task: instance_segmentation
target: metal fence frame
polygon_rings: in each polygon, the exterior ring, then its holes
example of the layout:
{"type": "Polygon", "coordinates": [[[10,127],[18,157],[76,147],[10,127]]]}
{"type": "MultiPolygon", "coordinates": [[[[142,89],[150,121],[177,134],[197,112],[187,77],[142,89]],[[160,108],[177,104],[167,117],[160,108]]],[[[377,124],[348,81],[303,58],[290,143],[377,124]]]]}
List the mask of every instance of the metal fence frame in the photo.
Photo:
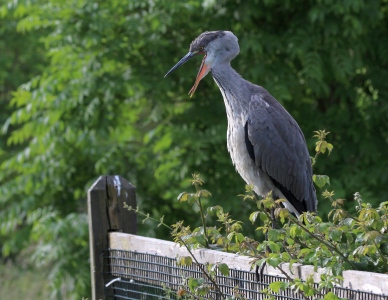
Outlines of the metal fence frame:
{"type": "MultiPolygon", "coordinates": [[[[202,278],[208,282],[198,266],[194,264],[187,266],[178,266],[175,258],[167,256],[134,251],[110,249],[104,252],[103,258],[110,272],[106,275],[113,277],[110,281],[106,283],[105,288],[107,299],[118,300],[136,299],[159,300],[177,299],[167,293],[171,290],[177,291],[186,279],[184,278],[202,278]]],[[[255,273],[248,271],[231,269],[229,275],[225,276],[218,274],[215,279],[219,288],[224,296],[232,297],[235,291],[243,294],[246,299],[261,299],[265,297],[261,290],[268,288],[269,284],[275,281],[286,281],[286,279],[275,275],[264,275],[261,282],[257,281],[255,273]]],[[[367,300],[386,300],[387,296],[337,286],[330,290],[341,298],[367,300]]],[[[287,300],[302,299],[301,294],[292,291],[288,289],[275,294],[277,300],[287,300]]],[[[223,299],[218,291],[213,290],[205,297],[208,299],[223,299]]],[[[323,298],[328,289],[319,296],[323,298]]],[[[310,299],[316,299],[317,295],[309,298],[310,299]]],[[[317,289],[319,284],[315,284],[317,289]]]]}

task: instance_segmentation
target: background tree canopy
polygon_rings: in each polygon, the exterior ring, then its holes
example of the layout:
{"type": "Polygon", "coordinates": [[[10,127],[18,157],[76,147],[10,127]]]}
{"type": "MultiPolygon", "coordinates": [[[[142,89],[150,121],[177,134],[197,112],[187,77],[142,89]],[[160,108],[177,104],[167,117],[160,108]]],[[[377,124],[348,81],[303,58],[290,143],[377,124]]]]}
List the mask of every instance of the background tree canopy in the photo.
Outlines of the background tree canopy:
{"type": "MultiPolygon", "coordinates": [[[[222,97],[210,75],[202,81],[194,97],[190,99],[187,95],[199,68],[200,58],[194,59],[164,80],[163,75],[188,51],[189,43],[203,31],[224,29],[233,31],[239,39],[241,53],[231,64],[247,80],[265,87],[285,106],[298,122],[304,132],[312,155],[314,146],[313,130],[324,129],[332,132],[328,139],[335,147],[329,158],[319,160],[314,171],[331,177],[331,187],[338,196],[351,200],[356,191],[360,192],[366,201],[376,204],[388,199],[388,166],[388,0],[332,0],[267,0],[245,1],[234,0],[148,1],[26,0],[12,1],[0,0],[0,117],[3,134],[0,138],[0,241],[3,259],[26,255],[36,264],[50,266],[54,298],[87,297],[89,293],[88,242],[86,212],[86,190],[100,174],[121,174],[137,187],[140,207],[157,218],[165,214],[165,223],[172,223],[185,216],[189,224],[197,223],[175,197],[188,186],[190,173],[201,172],[213,194],[213,204],[219,203],[232,212],[232,218],[244,214],[248,223],[248,209],[236,195],[244,192],[244,183],[234,169],[226,149],[226,116],[222,97]],[[64,295],[62,285],[71,287],[64,295]]],[[[153,227],[141,226],[141,233],[150,236],[166,237],[167,233],[153,227]]],[[[318,207],[320,215],[325,215],[331,207],[322,200],[318,207]]]]}

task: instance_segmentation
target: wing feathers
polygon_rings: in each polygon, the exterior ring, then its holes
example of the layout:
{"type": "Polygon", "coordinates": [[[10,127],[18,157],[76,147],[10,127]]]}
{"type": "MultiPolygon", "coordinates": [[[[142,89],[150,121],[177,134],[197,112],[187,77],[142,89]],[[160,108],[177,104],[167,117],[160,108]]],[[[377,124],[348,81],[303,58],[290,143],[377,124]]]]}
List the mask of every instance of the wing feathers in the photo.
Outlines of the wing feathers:
{"type": "Polygon", "coordinates": [[[300,212],[307,211],[316,211],[316,204],[317,204],[314,187],[312,183],[312,172],[309,154],[306,145],[304,137],[297,123],[288,113],[269,93],[262,95],[252,95],[250,104],[248,121],[245,126],[245,130],[247,147],[250,156],[254,155],[253,159],[258,167],[259,167],[270,176],[274,184],[295,207],[300,212]],[[270,101],[264,101],[271,96],[270,101]]]}

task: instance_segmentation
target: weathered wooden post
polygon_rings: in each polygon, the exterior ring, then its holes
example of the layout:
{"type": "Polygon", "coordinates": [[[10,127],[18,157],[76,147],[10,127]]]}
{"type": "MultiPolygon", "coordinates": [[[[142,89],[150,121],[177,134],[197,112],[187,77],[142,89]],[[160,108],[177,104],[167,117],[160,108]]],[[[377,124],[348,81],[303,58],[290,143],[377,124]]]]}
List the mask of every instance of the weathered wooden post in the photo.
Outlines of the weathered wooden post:
{"type": "Polygon", "coordinates": [[[124,208],[124,202],[136,209],[136,200],[135,187],[126,180],[120,176],[100,176],[88,191],[88,205],[89,227],[90,254],[91,264],[92,296],[93,300],[105,299],[104,288],[104,277],[108,270],[104,270],[104,264],[102,255],[103,251],[109,248],[108,239],[108,232],[115,231],[126,233],[137,234],[137,222],[136,215],[132,210],[131,212],[124,208]]]}

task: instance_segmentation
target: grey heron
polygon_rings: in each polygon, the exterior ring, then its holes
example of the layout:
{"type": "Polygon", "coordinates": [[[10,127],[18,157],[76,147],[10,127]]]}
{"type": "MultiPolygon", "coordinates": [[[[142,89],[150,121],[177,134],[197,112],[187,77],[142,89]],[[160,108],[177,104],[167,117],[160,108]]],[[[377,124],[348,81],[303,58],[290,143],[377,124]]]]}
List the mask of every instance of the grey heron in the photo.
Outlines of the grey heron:
{"type": "Polygon", "coordinates": [[[237,37],[231,31],[213,31],[201,33],[191,44],[189,51],[165,76],[165,77],[196,55],[200,54],[204,55],[197,77],[189,95],[193,95],[200,81],[210,72],[219,88],[223,97],[226,109],[228,123],[227,136],[227,147],[236,170],[247,183],[253,185],[256,193],[261,196],[265,196],[271,191],[275,199],[286,199],[282,204],[292,213],[298,216],[304,212],[315,212],[317,208],[317,200],[312,178],[312,167],[304,135],[296,121],[287,111],[267,90],[244,79],[231,67],[231,61],[239,54],[239,46],[237,37]]]}

